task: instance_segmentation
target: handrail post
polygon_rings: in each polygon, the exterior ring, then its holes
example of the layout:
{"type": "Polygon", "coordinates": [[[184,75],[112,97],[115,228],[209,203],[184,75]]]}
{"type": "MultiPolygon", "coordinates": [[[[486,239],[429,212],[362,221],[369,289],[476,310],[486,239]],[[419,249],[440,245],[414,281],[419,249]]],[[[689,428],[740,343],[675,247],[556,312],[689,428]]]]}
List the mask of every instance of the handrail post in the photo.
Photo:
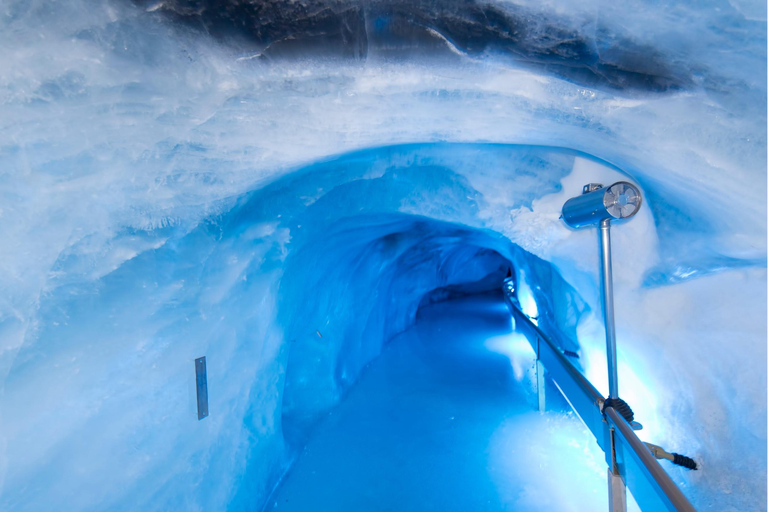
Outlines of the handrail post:
{"type": "Polygon", "coordinates": [[[609,492],[609,512],[627,512],[627,505],[626,486],[621,476],[608,468],[607,472],[609,492]]]}
{"type": "Polygon", "coordinates": [[[696,512],[689,501],[657,461],[650,449],[637,436],[629,423],[612,407],[603,407],[605,400],[598,390],[584,376],[563,353],[562,349],[524,314],[508,287],[505,298],[516,324],[516,329],[524,335],[537,355],[537,363],[540,362],[547,376],[560,391],[571,407],[589,430],[606,456],[610,510],[614,512],[624,512],[626,508],[626,487],[630,488],[637,503],[643,511],[696,512]]]}
{"type": "Polygon", "coordinates": [[[537,394],[538,400],[538,409],[540,413],[546,412],[546,392],[545,369],[540,357],[541,351],[541,338],[537,336],[536,363],[537,394]]]}
{"type": "Polygon", "coordinates": [[[627,512],[627,506],[626,485],[624,480],[624,476],[620,473],[617,459],[615,433],[614,429],[610,427],[609,431],[610,443],[610,462],[607,471],[609,502],[609,512],[627,512]]]}

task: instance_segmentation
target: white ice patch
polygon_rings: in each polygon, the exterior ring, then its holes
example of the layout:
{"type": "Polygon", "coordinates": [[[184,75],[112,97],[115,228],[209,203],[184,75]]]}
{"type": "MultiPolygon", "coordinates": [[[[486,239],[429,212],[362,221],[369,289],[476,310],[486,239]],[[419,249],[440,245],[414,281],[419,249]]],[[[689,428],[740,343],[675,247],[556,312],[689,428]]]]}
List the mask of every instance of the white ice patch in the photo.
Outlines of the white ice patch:
{"type": "MultiPolygon", "coordinates": [[[[593,89],[513,65],[493,54],[446,64],[425,60],[342,62],[319,59],[299,62],[243,60],[207,38],[157,21],[131,1],[7,1],[0,19],[0,304],[0,479],[50,476],[49,495],[19,482],[0,489],[0,501],[19,489],[39,497],[47,508],[63,506],[61,495],[73,496],[68,510],[97,508],[128,493],[145,497],[149,488],[177,489],[152,503],[161,508],[217,510],[232,500],[245,473],[260,493],[284,462],[277,412],[282,403],[280,355],[288,346],[274,320],[281,268],[261,268],[262,261],[283,262],[303,228],[274,228],[275,218],[255,220],[251,246],[213,260],[183,236],[233,208],[231,201],[305,164],[356,149],[412,142],[484,142],[568,146],[605,159],[628,173],[652,197],[635,218],[613,229],[620,364],[627,364],[625,384],[649,426],[674,449],[705,457],[707,471],[674,476],[694,489],[701,508],[747,510],[765,504],[765,271],[733,270],[680,285],[642,288],[642,276],[659,261],[663,234],[667,260],[675,262],[710,251],[716,256],[760,263],[766,256],[765,4],[748,1],[661,4],[636,0],[626,3],[547,1],[544,8],[570,16],[579,31],[622,26],[634,44],[653,46],[668,60],[696,69],[690,89],[654,96],[593,89]],[[223,399],[208,419],[189,430],[188,363],[209,349],[212,397],[223,399]],[[179,490],[192,481],[188,459],[212,452],[211,446],[222,446],[209,470],[222,478],[193,497],[179,490]],[[106,298],[97,291],[145,255],[151,264],[113,287],[126,293],[106,298]],[[77,302],[79,319],[91,318],[87,328],[75,329],[59,308],[65,301],[77,302]],[[151,255],[178,250],[189,259],[170,269],[151,255]],[[191,306],[190,288],[209,300],[204,311],[191,306]],[[78,457],[86,461],[78,473],[56,469],[78,457]],[[86,481],[95,495],[76,492],[86,481]],[[266,463],[246,468],[248,456],[266,463]],[[68,298],[51,305],[55,293],[68,298]]],[[[476,164],[465,178],[478,193],[475,217],[451,210],[453,197],[412,198],[407,210],[499,231],[554,264],[596,312],[582,339],[590,372],[601,365],[595,230],[570,231],[558,221],[559,208],[587,182],[624,178],[580,157],[558,193],[551,193],[546,174],[513,175],[502,160],[465,149],[455,153],[476,164]],[[533,198],[514,195],[538,185],[543,188],[533,198]]],[[[699,275],[694,267],[682,265],[675,275],[662,275],[662,281],[699,275]]],[[[372,166],[365,178],[383,177],[388,169],[372,166]]],[[[327,192],[315,190],[302,196],[308,205],[327,192]]],[[[35,506],[20,499],[9,510],[35,506]]]]}

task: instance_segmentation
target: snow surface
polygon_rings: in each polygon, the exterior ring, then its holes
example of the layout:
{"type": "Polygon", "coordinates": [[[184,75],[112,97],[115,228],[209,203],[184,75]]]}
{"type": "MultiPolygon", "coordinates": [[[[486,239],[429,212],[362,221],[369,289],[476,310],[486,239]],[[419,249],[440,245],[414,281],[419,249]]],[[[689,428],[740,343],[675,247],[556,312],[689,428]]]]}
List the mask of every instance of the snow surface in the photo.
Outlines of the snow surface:
{"type": "Polygon", "coordinates": [[[317,415],[336,403],[389,338],[409,326],[424,295],[436,288],[478,280],[512,262],[525,272],[543,322],[557,322],[568,334],[560,343],[578,343],[587,375],[604,388],[605,371],[600,327],[595,232],[568,230],[558,219],[560,205],[588,182],[630,178],[643,188],[646,204],[635,219],[613,229],[621,390],[647,428],[641,438],[702,461],[701,472],[669,471],[700,510],[765,510],[766,496],[766,111],[765,6],[757,2],[702,2],[690,7],[638,2],[547,2],[543,8],[567,14],[581,27],[593,20],[619,28],[692,72],[694,84],[662,95],[585,88],[492,53],[389,60],[372,48],[365,60],[295,59],[265,62],[242,55],[192,30],[176,27],[127,2],[6,1],[0,6],[0,343],[0,510],[251,510],[259,507],[282,476],[317,415]],[[196,421],[193,360],[203,355],[207,356],[211,417],[196,421]]]}

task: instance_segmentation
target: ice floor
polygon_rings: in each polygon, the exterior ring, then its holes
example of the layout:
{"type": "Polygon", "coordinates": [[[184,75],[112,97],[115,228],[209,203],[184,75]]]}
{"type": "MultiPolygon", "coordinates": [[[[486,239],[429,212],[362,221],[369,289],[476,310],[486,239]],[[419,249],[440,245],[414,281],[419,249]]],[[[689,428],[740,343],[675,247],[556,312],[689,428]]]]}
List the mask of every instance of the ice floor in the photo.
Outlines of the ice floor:
{"type": "Polygon", "coordinates": [[[578,418],[566,412],[562,398],[548,392],[553,411],[540,415],[533,407],[533,354],[523,337],[515,334],[501,296],[479,296],[423,307],[414,326],[395,338],[369,366],[343,401],[315,428],[304,449],[267,504],[266,510],[315,511],[504,511],[588,511],[607,510],[607,493],[602,453],[578,418]]]}

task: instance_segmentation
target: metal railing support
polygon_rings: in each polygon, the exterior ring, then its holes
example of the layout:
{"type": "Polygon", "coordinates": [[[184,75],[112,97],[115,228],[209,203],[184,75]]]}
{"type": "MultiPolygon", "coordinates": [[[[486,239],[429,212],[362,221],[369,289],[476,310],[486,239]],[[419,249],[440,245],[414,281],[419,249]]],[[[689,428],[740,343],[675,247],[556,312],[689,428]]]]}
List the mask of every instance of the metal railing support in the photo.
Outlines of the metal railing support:
{"type": "Polygon", "coordinates": [[[540,359],[537,358],[536,363],[536,380],[537,384],[538,406],[538,410],[542,413],[546,411],[546,399],[545,376],[545,369],[540,359]]]}
{"type": "Polygon", "coordinates": [[[609,432],[610,443],[609,441],[610,451],[608,455],[609,461],[609,466],[607,471],[608,483],[609,507],[609,512],[626,512],[627,508],[626,485],[619,468],[616,446],[615,430],[610,427],[609,432]]]}
{"type": "MultiPolygon", "coordinates": [[[[544,386],[544,373],[557,387],[575,412],[591,432],[606,456],[611,512],[626,512],[626,488],[630,489],[641,510],[652,512],[696,512],[691,504],[665,471],[658,463],[650,449],[637,436],[630,425],[612,406],[604,407],[605,399],[564,354],[562,350],[528,318],[510,294],[505,294],[509,308],[515,320],[515,329],[526,337],[536,353],[537,365],[537,388],[544,386]]],[[[544,396],[543,392],[539,395],[540,407],[544,396]]]]}
{"type": "Polygon", "coordinates": [[[609,468],[607,471],[609,495],[609,512],[627,512],[627,500],[625,483],[620,474],[615,473],[609,468]]]}

